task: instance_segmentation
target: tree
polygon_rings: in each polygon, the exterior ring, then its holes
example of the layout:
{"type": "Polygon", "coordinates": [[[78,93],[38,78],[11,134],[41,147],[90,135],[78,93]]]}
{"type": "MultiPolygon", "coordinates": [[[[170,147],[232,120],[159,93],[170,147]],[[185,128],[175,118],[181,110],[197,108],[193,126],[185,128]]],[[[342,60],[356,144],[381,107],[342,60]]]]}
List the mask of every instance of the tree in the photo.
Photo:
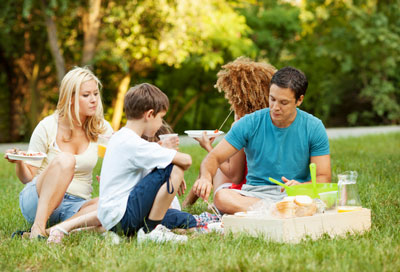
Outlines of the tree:
{"type": "MultiPolygon", "coordinates": [[[[141,1],[126,1],[116,2],[110,1],[106,9],[107,13],[104,17],[104,29],[102,29],[102,41],[99,45],[99,54],[97,58],[98,63],[117,65],[122,74],[117,80],[121,82],[118,88],[118,93],[112,103],[114,108],[112,123],[113,129],[119,129],[122,113],[122,100],[131,82],[137,83],[142,78],[148,78],[157,65],[165,65],[179,69],[185,61],[198,60],[197,64],[205,70],[215,69],[218,65],[223,63],[225,51],[229,51],[233,56],[237,56],[249,50],[252,45],[249,39],[242,37],[248,30],[243,17],[235,13],[233,9],[226,2],[214,0],[201,1],[161,1],[143,0],[141,1]]],[[[171,122],[175,124],[180,120],[176,120],[171,122]]],[[[189,101],[194,97],[188,97],[189,101]]],[[[178,115],[180,119],[182,114],[178,115]]]]}
{"type": "Polygon", "coordinates": [[[352,125],[387,124],[400,122],[400,93],[399,86],[400,80],[398,63],[400,62],[400,27],[397,20],[400,16],[399,1],[390,2],[372,1],[326,1],[308,0],[302,13],[303,23],[303,34],[295,51],[296,59],[292,62],[304,69],[310,80],[310,90],[304,106],[310,111],[319,114],[329,125],[348,124],[352,125]]]}

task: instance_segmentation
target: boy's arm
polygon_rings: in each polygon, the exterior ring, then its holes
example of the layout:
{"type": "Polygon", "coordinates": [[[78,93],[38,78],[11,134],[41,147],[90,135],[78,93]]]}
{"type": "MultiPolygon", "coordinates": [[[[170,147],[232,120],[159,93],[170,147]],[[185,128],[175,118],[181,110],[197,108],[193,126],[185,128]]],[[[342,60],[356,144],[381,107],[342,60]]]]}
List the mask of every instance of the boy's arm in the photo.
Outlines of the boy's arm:
{"type": "Polygon", "coordinates": [[[176,154],[173,159],[172,162],[173,164],[178,166],[182,168],[184,170],[186,170],[191,166],[192,162],[191,156],[187,154],[179,152],[176,152],[176,154]]]}

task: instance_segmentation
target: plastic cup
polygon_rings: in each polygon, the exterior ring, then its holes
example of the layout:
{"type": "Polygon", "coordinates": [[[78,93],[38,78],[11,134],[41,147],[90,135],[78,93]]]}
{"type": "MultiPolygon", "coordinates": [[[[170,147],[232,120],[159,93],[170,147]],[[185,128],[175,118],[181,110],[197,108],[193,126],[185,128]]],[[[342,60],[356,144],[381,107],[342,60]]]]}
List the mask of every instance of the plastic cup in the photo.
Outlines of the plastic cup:
{"type": "Polygon", "coordinates": [[[108,137],[100,135],[98,138],[98,156],[102,158],[104,158],[107,146],[109,139],[108,137]]]}
{"type": "Polygon", "coordinates": [[[159,135],[160,140],[162,141],[172,137],[176,137],[179,135],[175,133],[171,134],[165,134],[159,135]]]}
{"type": "Polygon", "coordinates": [[[337,195],[338,191],[330,191],[328,192],[324,192],[317,194],[319,195],[321,200],[323,201],[326,206],[326,210],[332,210],[336,209],[336,207],[337,195]]]}

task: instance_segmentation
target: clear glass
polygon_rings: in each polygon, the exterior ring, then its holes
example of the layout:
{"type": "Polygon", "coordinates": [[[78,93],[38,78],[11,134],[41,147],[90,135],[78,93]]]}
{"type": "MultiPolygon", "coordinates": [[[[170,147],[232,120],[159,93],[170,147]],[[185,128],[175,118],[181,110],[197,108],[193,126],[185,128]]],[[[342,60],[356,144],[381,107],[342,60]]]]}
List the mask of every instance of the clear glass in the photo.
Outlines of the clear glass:
{"type": "Polygon", "coordinates": [[[361,201],[359,197],[357,186],[357,179],[358,175],[356,171],[347,171],[341,174],[338,174],[338,189],[337,212],[347,212],[361,209],[362,207],[361,201]]]}

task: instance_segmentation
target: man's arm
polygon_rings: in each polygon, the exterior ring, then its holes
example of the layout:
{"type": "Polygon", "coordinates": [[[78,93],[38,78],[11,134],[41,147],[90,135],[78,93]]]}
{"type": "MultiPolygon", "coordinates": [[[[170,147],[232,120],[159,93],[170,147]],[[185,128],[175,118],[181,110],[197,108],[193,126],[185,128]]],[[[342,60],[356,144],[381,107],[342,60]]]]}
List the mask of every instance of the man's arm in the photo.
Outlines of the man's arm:
{"type": "Polygon", "coordinates": [[[193,186],[193,190],[197,196],[200,197],[207,201],[212,187],[212,178],[216,173],[217,169],[219,168],[222,163],[239,151],[224,139],[206,156],[206,157],[203,161],[200,168],[200,177],[196,181],[193,186]]]}
{"type": "Polygon", "coordinates": [[[331,181],[331,170],[330,155],[323,155],[321,156],[314,156],[310,158],[310,162],[316,164],[316,168],[317,172],[316,175],[317,183],[330,183],[331,181]]]}

